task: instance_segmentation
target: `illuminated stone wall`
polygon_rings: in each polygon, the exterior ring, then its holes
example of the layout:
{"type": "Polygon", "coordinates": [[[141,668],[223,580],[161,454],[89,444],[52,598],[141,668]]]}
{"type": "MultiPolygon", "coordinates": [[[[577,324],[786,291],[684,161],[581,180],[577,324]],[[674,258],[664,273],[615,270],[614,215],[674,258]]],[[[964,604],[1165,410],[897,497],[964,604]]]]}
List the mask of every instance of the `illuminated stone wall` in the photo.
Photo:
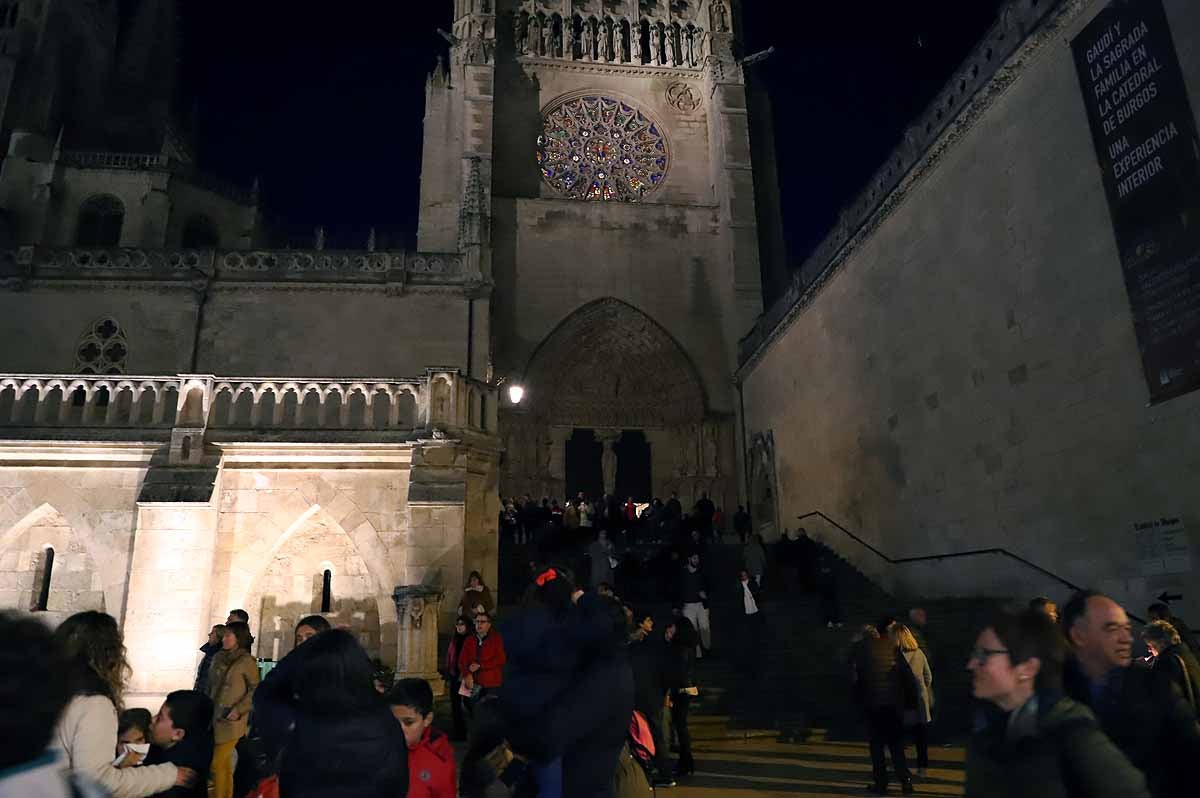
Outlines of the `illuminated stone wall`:
{"type": "Polygon", "coordinates": [[[298,427],[286,416],[268,433],[221,427],[214,399],[221,380],[151,377],[135,402],[160,407],[159,423],[136,427],[122,421],[152,417],[125,407],[111,414],[94,400],[105,378],[84,378],[87,413],[59,413],[60,377],[0,377],[0,392],[23,391],[0,423],[0,608],[36,609],[47,546],[56,551],[46,609],[36,613],[53,625],[80,609],[104,610],[121,621],[133,674],[126,699],[130,705],[156,706],[164,693],[191,685],[207,630],[235,607],[247,609],[258,657],[277,659],[291,651],[294,625],[299,618],[322,610],[323,573],[330,571],[330,623],[353,631],[370,655],[401,669],[394,591],[399,586],[425,586],[446,594],[439,622],[448,624],[458,603],[466,569],[479,569],[495,581],[498,441],[483,428],[495,429],[494,392],[483,402],[486,387],[450,373],[436,373],[406,386],[415,392],[415,418],[398,415],[380,428],[381,417],[324,413],[325,430],[298,427]],[[116,443],[122,437],[142,438],[144,442],[116,443]]]}
{"type": "MultiPolygon", "coordinates": [[[[1162,590],[1185,595],[1178,612],[1189,619],[1200,613],[1193,574],[1200,563],[1200,507],[1195,486],[1199,471],[1194,446],[1200,426],[1200,393],[1150,406],[1121,265],[1069,43],[1103,4],[1065,2],[963,107],[961,114],[834,260],[826,280],[794,305],[743,369],[746,424],[764,464],[751,470],[778,488],[779,527],[804,527],[888,585],[916,593],[1065,596],[1067,588],[1011,561],[993,556],[893,568],[819,518],[797,521],[799,514],[820,510],[893,557],[910,557],[998,546],[1006,548],[1074,582],[1109,590],[1139,614],[1162,590]],[[1166,516],[1182,518],[1191,544],[1192,573],[1148,575],[1139,562],[1133,524],[1166,516]]],[[[1200,109],[1200,6],[1186,0],[1164,0],[1194,113],[1200,109]]]]}

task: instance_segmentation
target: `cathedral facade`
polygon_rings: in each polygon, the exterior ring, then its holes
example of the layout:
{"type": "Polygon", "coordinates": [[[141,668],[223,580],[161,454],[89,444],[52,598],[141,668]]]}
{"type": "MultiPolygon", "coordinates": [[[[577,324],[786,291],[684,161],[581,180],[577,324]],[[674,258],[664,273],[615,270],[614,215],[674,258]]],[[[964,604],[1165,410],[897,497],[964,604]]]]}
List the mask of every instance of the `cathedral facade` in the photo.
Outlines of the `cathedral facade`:
{"type": "Polygon", "coordinates": [[[757,226],[746,93],[736,49],[739,7],[724,0],[456,0],[449,58],[428,76],[418,241],[415,251],[346,250],[273,248],[255,186],[235,186],[202,174],[172,123],[162,65],[174,57],[164,38],[135,34],[174,25],[174,2],[143,0],[119,16],[112,3],[0,3],[0,87],[6,155],[0,168],[0,200],[7,243],[0,265],[0,605],[62,616],[83,609],[103,609],[122,621],[134,668],[135,701],[190,684],[196,646],[232,606],[248,609],[259,657],[277,658],[289,651],[295,619],[317,611],[354,630],[369,652],[413,675],[435,672],[437,622],[453,614],[466,573],[476,569],[495,585],[499,496],[622,493],[643,500],[676,492],[688,503],[706,492],[726,508],[738,502],[740,464],[737,343],[761,311],[757,226]],[[526,389],[518,404],[505,389],[526,389]]]}

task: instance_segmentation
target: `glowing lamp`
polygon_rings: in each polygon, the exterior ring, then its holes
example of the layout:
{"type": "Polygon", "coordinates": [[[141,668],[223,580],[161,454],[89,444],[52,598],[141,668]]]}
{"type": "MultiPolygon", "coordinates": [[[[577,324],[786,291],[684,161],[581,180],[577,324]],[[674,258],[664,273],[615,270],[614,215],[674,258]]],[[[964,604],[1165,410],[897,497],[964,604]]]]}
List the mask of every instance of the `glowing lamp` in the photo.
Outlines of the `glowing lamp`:
{"type": "Polygon", "coordinates": [[[509,398],[512,404],[520,404],[524,396],[525,390],[522,385],[514,384],[509,386],[508,393],[509,398]]]}

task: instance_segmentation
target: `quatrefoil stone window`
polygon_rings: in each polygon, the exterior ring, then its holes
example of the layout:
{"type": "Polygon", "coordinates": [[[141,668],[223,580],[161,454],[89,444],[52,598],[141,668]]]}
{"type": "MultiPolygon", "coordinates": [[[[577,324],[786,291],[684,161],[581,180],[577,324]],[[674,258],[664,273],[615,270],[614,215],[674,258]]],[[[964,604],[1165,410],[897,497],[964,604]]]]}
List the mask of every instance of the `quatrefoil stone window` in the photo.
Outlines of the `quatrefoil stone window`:
{"type": "Polygon", "coordinates": [[[573,199],[634,202],[641,201],[659,187],[665,179],[669,164],[669,153],[666,138],[659,125],[646,117],[639,109],[623,101],[600,95],[589,95],[563,101],[544,114],[542,134],[538,137],[537,157],[544,181],[559,195],[573,199]]]}
{"type": "Polygon", "coordinates": [[[84,374],[120,374],[125,372],[125,363],[128,353],[128,345],[124,332],[115,320],[105,317],[92,324],[81,338],[76,350],[76,372],[84,374]]]}

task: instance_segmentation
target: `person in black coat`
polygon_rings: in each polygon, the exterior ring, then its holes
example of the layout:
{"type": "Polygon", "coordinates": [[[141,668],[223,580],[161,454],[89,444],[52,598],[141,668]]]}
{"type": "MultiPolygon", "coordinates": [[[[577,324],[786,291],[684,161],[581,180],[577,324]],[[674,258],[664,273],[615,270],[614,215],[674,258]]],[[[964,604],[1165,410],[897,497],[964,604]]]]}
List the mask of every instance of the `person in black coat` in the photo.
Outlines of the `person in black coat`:
{"type": "Polygon", "coordinates": [[[367,655],[350,632],[339,629],[321,633],[294,652],[297,659],[294,682],[296,689],[296,722],[285,749],[280,770],[280,794],[289,798],[401,798],[407,795],[409,783],[407,749],[402,727],[397,723],[373,683],[375,669],[367,655]]]}
{"type": "MultiPolygon", "coordinates": [[[[181,690],[170,693],[152,722],[149,738],[151,746],[143,765],[149,766],[166,763],[189,768],[200,774],[209,773],[214,747],[212,724],[213,704],[207,695],[198,691],[181,690]]],[[[207,779],[199,778],[190,786],[178,786],[159,794],[154,798],[207,798],[207,779]]]]}
{"type": "Polygon", "coordinates": [[[663,710],[667,689],[664,679],[664,662],[667,652],[663,640],[652,636],[654,623],[652,614],[645,611],[634,611],[633,616],[635,627],[630,637],[628,652],[634,680],[634,708],[645,718],[655,744],[654,775],[654,787],[673,787],[669,751],[662,725],[663,710]]]}
{"type": "Polygon", "coordinates": [[[1157,798],[1187,795],[1194,791],[1193,765],[1200,757],[1200,725],[1178,688],[1152,669],[1132,665],[1132,637],[1130,623],[1123,609],[1111,599],[1095,591],[1083,591],[1075,595],[1063,609],[1062,622],[1074,655],[1068,663],[1065,684],[1067,695],[1092,709],[1105,732],[1137,768],[1145,774],[1151,794],[1157,798]]]}
{"type": "Polygon", "coordinates": [[[568,570],[550,566],[537,575],[529,607],[503,624],[507,656],[504,681],[495,701],[486,702],[471,730],[471,739],[462,769],[461,793],[469,796],[482,795],[498,771],[508,785],[535,782],[540,795],[562,795],[571,798],[606,798],[632,716],[634,684],[626,649],[627,631],[624,611],[615,599],[577,590],[568,570]],[[523,761],[524,774],[506,764],[514,756],[523,761]]]}
{"type": "Polygon", "coordinates": [[[1153,663],[1154,670],[1160,673],[1176,686],[1196,714],[1200,715],[1200,663],[1187,645],[1183,643],[1177,630],[1167,621],[1158,620],[1150,623],[1142,632],[1142,637],[1154,658],[1153,663]]]}
{"type": "Polygon", "coordinates": [[[262,765],[267,774],[278,772],[279,757],[283,750],[296,720],[295,677],[300,658],[296,655],[300,646],[317,635],[331,629],[328,621],[320,615],[312,615],[301,619],[295,628],[293,649],[280,660],[261,682],[255,691],[253,698],[252,726],[249,737],[253,740],[259,740],[264,761],[262,765]]]}
{"type": "Polygon", "coordinates": [[[199,692],[207,694],[208,686],[208,675],[213,659],[221,650],[221,640],[226,630],[224,625],[219,624],[212,627],[207,642],[199,648],[204,655],[197,669],[197,674],[194,684],[194,689],[199,692]]]}
{"type": "Polygon", "coordinates": [[[690,706],[696,691],[694,672],[695,651],[699,638],[694,627],[686,617],[675,617],[664,630],[666,652],[663,662],[663,682],[667,688],[671,711],[671,723],[679,743],[679,757],[675,770],[676,779],[693,774],[695,767],[688,724],[690,706]]]}

